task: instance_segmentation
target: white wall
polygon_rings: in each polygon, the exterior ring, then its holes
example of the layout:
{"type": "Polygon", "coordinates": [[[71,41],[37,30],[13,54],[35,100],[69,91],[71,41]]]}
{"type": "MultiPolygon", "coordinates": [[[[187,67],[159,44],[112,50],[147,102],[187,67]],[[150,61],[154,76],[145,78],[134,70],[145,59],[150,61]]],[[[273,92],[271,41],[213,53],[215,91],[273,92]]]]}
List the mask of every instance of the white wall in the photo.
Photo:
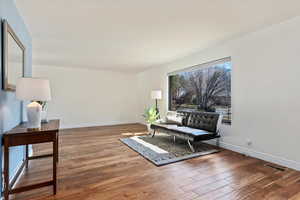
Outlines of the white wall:
{"type": "Polygon", "coordinates": [[[183,59],[143,72],[138,75],[139,83],[139,105],[139,112],[141,113],[145,107],[152,103],[149,96],[151,90],[161,88],[164,92],[164,101],[160,102],[161,109],[164,113],[167,109],[167,73],[180,69],[218,59],[231,56],[233,65],[232,76],[232,92],[233,120],[231,126],[223,126],[221,144],[225,147],[297,169],[300,170],[299,144],[300,140],[299,126],[300,120],[300,81],[299,77],[300,73],[300,16],[293,19],[244,36],[194,54],[183,59]],[[246,139],[250,139],[254,143],[250,146],[246,145],[246,139]]]}
{"type": "Polygon", "coordinates": [[[128,123],[134,123],[138,121],[137,98],[137,82],[136,75],[123,73],[106,71],[83,69],[69,68],[49,66],[34,66],[33,71],[33,76],[48,78],[50,81],[52,92],[52,100],[49,104],[48,114],[49,118],[60,118],[62,122],[62,128],[86,127],[89,126],[106,125],[128,123]]]}

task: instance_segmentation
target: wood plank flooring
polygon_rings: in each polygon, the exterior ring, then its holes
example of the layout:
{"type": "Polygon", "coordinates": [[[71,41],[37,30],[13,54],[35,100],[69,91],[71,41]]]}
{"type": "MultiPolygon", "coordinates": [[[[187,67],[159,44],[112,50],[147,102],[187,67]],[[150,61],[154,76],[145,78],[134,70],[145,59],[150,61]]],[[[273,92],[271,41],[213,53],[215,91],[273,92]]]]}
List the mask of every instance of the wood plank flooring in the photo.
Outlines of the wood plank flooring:
{"type": "MultiPolygon", "coordinates": [[[[138,124],[96,127],[60,131],[60,161],[58,167],[58,194],[53,197],[51,186],[15,195],[11,195],[11,199],[18,200],[126,200],[202,200],[222,199],[231,200],[239,199],[256,200],[265,199],[284,200],[289,199],[293,200],[300,199],[300,172],[289,169],[281,171],[265,166],[266,162],[239,154],[228,150],[223,150],[219,153],[193,159],[160,167],[157,167],[120,142],[119,138],[145,133],[145,127],[138,124]]],[[[37,183],[51,177],[51,159],[43,159],[30,162],[28,170],[24,173],[17,185],[25,185],[29,183],[37,183]]],[[[34,155],[49,153],[52,146],[48,144],[34,145],[34,155]]]]}

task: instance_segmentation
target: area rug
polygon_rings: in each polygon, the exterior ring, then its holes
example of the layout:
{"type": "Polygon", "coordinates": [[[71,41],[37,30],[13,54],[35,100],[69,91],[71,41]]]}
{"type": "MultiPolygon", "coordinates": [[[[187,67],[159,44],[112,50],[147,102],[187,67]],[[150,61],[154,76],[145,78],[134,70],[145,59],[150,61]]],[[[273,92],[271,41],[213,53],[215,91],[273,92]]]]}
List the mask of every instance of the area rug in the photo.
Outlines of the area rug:
{"type": "Polygon", "coordinates": [[[186,140],[178,138],[174,141],[173,137],[169,135],[160,133],[156,135],[152,138],[151,136],[137,136],[126,138],[120,139],[122,142],[132,149],[157,166],[160,166],[177,162],[197,157],[219,152],[219,150],[210,145],[203,143],[197,143],[193,144],[195,150],[194,154],[190,149],[186,140]]]}

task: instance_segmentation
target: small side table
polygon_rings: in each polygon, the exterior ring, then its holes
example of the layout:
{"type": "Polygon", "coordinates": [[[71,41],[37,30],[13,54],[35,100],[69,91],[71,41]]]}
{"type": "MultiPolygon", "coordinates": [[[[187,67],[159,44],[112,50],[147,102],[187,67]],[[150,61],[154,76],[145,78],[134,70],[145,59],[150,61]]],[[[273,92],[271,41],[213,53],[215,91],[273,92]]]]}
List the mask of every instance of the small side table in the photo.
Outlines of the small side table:
{"type": "Polygon", "coordinates": [[[27,129],[26,123],[21,124],[9,131],[3,134],[4,156],[4,200],[9,200],[9,195],[43,187],[53,185],[53,193],[56,194],[57,188],[57,173],[58,151],[58,137],[60,120],[51,120],[47,123],[42,123],[40,130],[33,130],[27,129]],[[39,183],[31,185],[21,187],[13,189],[13,187],[18,177],[21,173],[24,167],[28,167],[29,160],[44,158],[47,157],[53,157],[53,178],[52,180],[39,183]],[[15,146],[19,146],[24,144],[26,147],[26,154],[23,163],[15,176],[9,184],[9,148],[15,146]],[[51,154],[35,156],[28,156],[28,145],[33,144],[42,143],[47,142],[53,142],[53,153],[51,154]]]}

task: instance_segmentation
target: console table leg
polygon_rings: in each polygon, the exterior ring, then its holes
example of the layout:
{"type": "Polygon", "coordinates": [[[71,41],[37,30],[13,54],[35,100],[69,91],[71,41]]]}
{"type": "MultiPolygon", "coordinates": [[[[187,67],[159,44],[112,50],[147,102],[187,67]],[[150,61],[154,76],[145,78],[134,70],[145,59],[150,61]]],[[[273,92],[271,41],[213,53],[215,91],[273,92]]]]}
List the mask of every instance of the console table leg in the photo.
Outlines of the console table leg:
{"type": "Polygon", "coordinates": [[[57,158],[57,162],[59,162],[59,149],[58,151],[59,147],[59,139],[58,134],[57,132],[56,140],[57,140],[56,144],[57,158]]]}
{"type": "Polygon", "coordinates": [[[57,189],[57,153],[58,155],[57,148],[57,140],[56,140],[54,141],[53,142],[53,193],[55,196],[57,189]]]}

